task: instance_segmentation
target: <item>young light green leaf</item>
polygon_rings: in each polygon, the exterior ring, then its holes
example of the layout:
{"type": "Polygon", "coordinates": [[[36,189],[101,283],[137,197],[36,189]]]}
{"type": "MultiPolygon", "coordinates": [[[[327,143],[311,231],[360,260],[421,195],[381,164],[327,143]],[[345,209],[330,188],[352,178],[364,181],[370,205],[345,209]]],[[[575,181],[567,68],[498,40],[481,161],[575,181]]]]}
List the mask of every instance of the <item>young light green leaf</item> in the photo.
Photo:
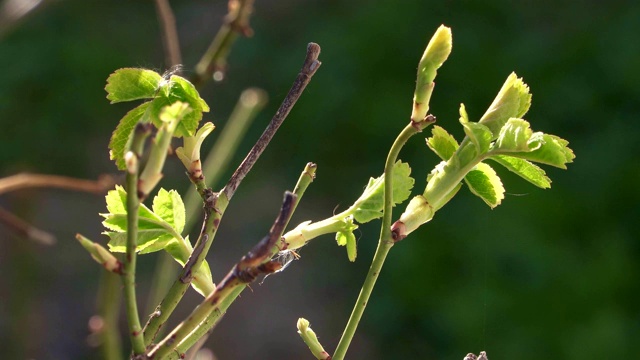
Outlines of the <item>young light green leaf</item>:
{"type": "Polygon", "coordinates": [[[120,121],[114,132],[113,132],[108,146],[110,150],[110,159],[114,160],[119,170],[125,170],[126,168],[124,156],[128,142],[133,132],[135,126],[144,116],[151,102],[146,102],[129,111],[120,121]]]}
{"type": "Polygon", "coordinates": [[[108,77],[105,89],[108,93],[107,98],[113,103],[150,98],[154,97],[162,80],[162,76],[156,72],[151,70],[136,68],[123,68],[117,70],[108,77]]]}
{"type": "Polygon", "coordinates": [[[485,126],[481,124],[472,122],[463,122],[462,124],[466,135],[477,148],[478,154],[482,154],[486,153],[489,149],[491,145],[492,135],[491,131],[485,126]]]}
{"type": "Polygon", "coordinates": [[[546,175],[545,171],[531,162],[510,156],[500,155],[490,156],[490,159],[498,163],[506,168],[534,185],[544,189],[546,188],[550,188],[551,184],[551,180],[546,175]]]}
{"type": "Polygon", "coordinates": [[[511,118],[507,122],[501,129],[498,137],[493,147],[500,152],[513,152],[529,151],[538,146],[538,144],[531,144],[530,140],[533,134],[529,123],[523,119],[511,118]]]}
{"type": "Polygon", "coordinates": [[[354,233],[351,231],[344,232],[340,232],[336,233],[336,240],[340,246],[346,246],[347,252],[348,257],[351,262],[355,261],[357,255],[356,240],[354,233]]]}
{"type": "MultiPolygon", "coordinates": [[[[138,212],[139,217],[138,224],[138,237],[136,250],[142,254],[155,251],[161,250],[176,238],[180,233],[175,227],[179,225],[184,227],[184,215],[179,214],[170,216],[168,207],[174,206],[173,211],[179,213],[180,204],[176,203],[182,199],[174,199],[175,196],[165,191],[160,197],[157,208],[161,210],[164,216],[171,217],[172,223],[168,222],[159,215],[153,212],[143,204],[140,204],[138,212]],[[168,205],[166,202],[172,202],[168,205]]],[[[126,252],[126,246],[127,216],[126,213],[126,192],[122,186],[117,186],[114,190],[109,191],[106,197],[107,209],[109,213],[100,215],[106,219],[102,223],[109,231],[103,232],[110,237],[109,247],[112,252],[126,252]]],[[[184,214],[184,207],[182,204],[182,211],[184,214]]]]}
{"type": "Polygon", "coordinates": [[[193,136],[203,115],[201,114],[210,110],[208,105],[199,95],[193,84],[179,76],[173,75],[167,83],[163,86],[163,90],[158,95],[152,102],[151,106],[152,116],[150,117],[156,126],[159,127],[163,124],[160,118],[161,111],[165,106],[169,106],[179,101],[189,104],[192,111],[184,115],[173,135],[177,137],[188,136],[193,136]]]}
{"type": "Polygon", "coordinates": [[[353,223],[353,217],[349,217],[345,219],[344,228],[336,233],[336,240],[339,246],[346,246],[347,252],[348,257],[351,262],[355,261],[357,254],[356,243],[356,239],[353,231],[359,227],[353,223]]]}
{"type": "Polygon", "coordinates": [[[158,193],[154,198],[152,208],[154,213],[172,226],[178,234],[182,233],[185,225],[185,209],[184,204],[178,192],[174,190],[168,191],[162,188],[161,188],[158,193]]]}
{"type": "MultiPolygon", "coordinates": [[[[354,210],[353,215],[356,221],[360,223],[365,223],[374,219],[382,217],[382,212],[384,204],[384,175],[377,178],[370,178],[369,182],[363,193],[353,206],[354,210]]],[[[394,164],[393,171],[393,201],[394,205],[405,201],[409,196],[414,183],[414,179],[410,177],[411,169],[407,163],[398,161],[394,164]]]]}
{"type": "Polygon", "coordinates": [[[526,160],[545,164],[564,169],[566,169],[566,164],[572,162],[575,157],[574,153],[568,146],[568,141],[554,135],[550,135],[537,132],[533,134],[529,142],[534,146],[534,150],[529,152],[518,152],[508,154],[511,156],[520,158],[526,160]]]}
{"type": "Polygon", "coordinates": [[[443,160],[445,161],[452,157],[459,146],[457,142],[453,136],[449,134],[446,130],[441,127],[437,126],[433,126],[432,131],[432,136],[426,140],[427,146],[443,160]]]}
{"type": "MultiPolygon", "coordinates": [[[[143,254],[158,251],[164,249],[166,246],[173,238],[165,229],[156,229],[152,230],[139,230],[137,240],[136,252],[143,254]]],[[[122,253],[126,252],[127,234],[126,232],[120,232],[106,231],[101,234],[107,235],[110,239],[108,245],[110,252],[122,253]]]]}
{"type": "Polygon", "coordinates": [[[529,88],[515,73],[511,73],[505,82],[494,100],[479,122],[489,128],[493,135],[493,139],[497,138],[501,128],[511,118],[521,118],[529,109],[531,102],[531,95],[529,92],[529,88]]]}
{"type": "MultiPolygon", "coordinates": [[[[119,185],[116,185],[114,190],[110,190],[105,197],[107,210],[108,210],[110,214],[121,214],[125,215],[127,214],[126,205],[126,200],[127,194],[125,188],[119,185]]],[[[148,219],[158,221],[164,221],[160,217],[155,214],[147,207],[143,204],[140,204],[139,211],[139,217],[142,219],[148,219]]],[[[104,217],[109,214],[103,214],[104,217]]],[[[123,230],[126,231],[126,228],[123,230]]]]}
{"type": "Polygon", "coordinates": [[[487,164],[481,162],[465,176],[465,181],[469,187],[470,191],[475,195],[479,197],[488,205],[492,208],[494,208],[499,205],[504,197],[504,188],[500,179],[494,170],[487,164]]]}

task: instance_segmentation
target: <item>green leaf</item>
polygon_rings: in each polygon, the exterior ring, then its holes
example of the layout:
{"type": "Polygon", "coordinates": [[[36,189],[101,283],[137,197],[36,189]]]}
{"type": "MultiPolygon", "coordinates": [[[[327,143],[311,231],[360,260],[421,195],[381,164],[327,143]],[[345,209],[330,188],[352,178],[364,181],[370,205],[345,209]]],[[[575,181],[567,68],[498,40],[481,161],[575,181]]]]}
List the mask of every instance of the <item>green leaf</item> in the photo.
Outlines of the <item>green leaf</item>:
{"type": "MultiPolygon", "coordinates": [[[[377,178],[370,178],[369,182],[360,198],[353,205],[354,210],[353,215],[356,221],[360,223],[365,223],[377,218],[382,217],[382,212],[384,205],[384,175],[377,178]]],[[[414,179],[410,177],[411,169],[407,163],[398,161],[394,164],[393,171],[393,201],[394,205],[403,202],[410,196],[412,188],[414,184],[414,179]]]]}
{"type": "MultiPolygon", "coordinates": [[[[173,237],[167,233],[166,229],[157,229],[153,230],[139,230],[137,240],[136,252],[143,254],[158,251],[163,249],[169,241],[173,240],[173,237]]],[[[110,240],[108,243],[109,250],[112,252],[118,252],[122,253],[126,252],[127,234],[126,232],[114,232],[106,231],[102,233],[109,236],[110,240]]]]}
{"type": "Polygon", "coordinates": [[[530,151],[539,145],[536,143],[532,144],[530,140],[533,134],[529,123],[523,119],[511,118],[507,122],[501,129],[498,137],[494,145],[494,149],[498,149],[501,153],[506,151],[513,152],[530,151]]]}
{"type": "Polygon", "coordinates": [[[158,193],[154,198],[152,208],[154,213],[172,226],[178,234],[182,233],[185,225],[185,209],[184,204],[178,192],[174,190],[168,191],[162,188],[161,188],[158,193]]]}
{"type": "Polygon", "coordinates": [[[346,246],[347,252],[348,257],[351,262],[355,261],[357,254],[356,238],[353,231],[359,227],[353,223],[353,217],[347,217],[344,222],[344,228],[340,231],[336,233],[336,240],[339,246],[346,246]]]}
{"type": "Polygon", "coordinates": [[[505,191],[500,179],[494,170],[487,164],[481,162],[465,176],[465,181],[473,194],[479,197],[488,205],[492,208],[494,208],[499,205],[504,197],[504,191],[505,191]]]}
{"type": "Polygon", "coordinates": [[[504,124],[511,118],[521,118],[529,109],[531,102],[531,95],[528,87],[515,73],[511,73],[503,85],[501,89],[491,105],[482,117],[479,123],[485,125],[492,132],[494,140],[496,138],[504,124]]]}
{"type": "MultiPolygon", "coordinates": [[[[107,209],[110,214],[127,214],[126,206],[126,202],[127,194],[125,188],[119,185],[116,185],[114,190],[110,190],[105,197],[107,209]]],[[[139,217],[143,219],[148,219],[158,221],[163,221],[163,219],[156,215],[147,207],[143,204],[140,204],[139,209],[139,217]]]]}
{"type": "Polygon", "coordinates": [[[510,156],[498,155],[488,158],[498,163],[506,168],[534,185],[544,189],[546,188],[550,188],[551,184],[551,180],[546,175],[545,171],[531,162],[510,156]]]}
{"type": "Polygon", "coordinates": [[[151,108],[152,114],[151,119],[158,128],[162,125],[162,121],[160,117],[162,110],[165,106],[169,106],[178,101],[187,103],[192,110],[184,116],[178,125],[173,135],[177,137],[190,136],[194,135],[203,116],[202,113],[210,110],[205,101],[201,98],[193,85],[187,80],[179,76],[173,75],[167,83],[163,85],[163,89],[156,98],[152,101],[151,108]]]}
{"type": "MultiPolygon", "coordinates": [[[[180,206],[182,206],[182,215],[171,215],[172,224],[159,215],[153,212],[143,204],[140,204],[138,212],[138,234],[136,250],[142,254],[161,250],[174,240],[178,242],[174,235],[181,233],[176,229],[176,225],[184,226],[184,205],[181,205],[181,199],[178,200],[174,199],[174,195],[165,191],[160,197],[158,208],[162,211],[162,215],[169,217],[169,207],[174,206],[173,211],[179,214],[180,206]],[[167,205],[162,199],[172,203],[167,205]],[[180,204],[175,203],[180,200],[180,204]]],[[[103,232],[110,237],[109,247],[112,252],[126,252],[126,246],[127,218],[126,205],[126,192],[122,186],[116,186],[116,189],[109,191],[106,197],[107,209],[109,213],[100,215],[106,219],[102,223],[109,231],[103,232]]]]}
{"type": "Polygon", "coordinates": [[[481,124],[472,122],[466,122],[462,123],[465,133],[476,147],[478,151],[478,154],[482,154],[486,153],[489,149],[491,145],[492,135],[491,131],[485,126],[481,124]]]}
{"type": "Polygon", "coordinates": [[[154,97],[162,80],[162,76],[156,72],[151,70],[136,68],[123,68],[117,70],[108,77],[105,89],[108,92],[107,99],[114,103],[154,97]]]}
{"type": "Polygon", "coordinates": [[[109,143],[110,155],[110,159],[115,161],[119,170],[125,170],[126,168],[124,159],[124,155],[130,138],[133,132],[135,126],[144,116],[151,102],[146,102],[129,111],[120,121],[114,132],[113,132],[109,143]]]}
{"type": "Polygon", "coordinates": [[[566,164],[572,162],[575,157],[574,153],[568,146],[568,141],[554,135],[543,134],[538,132],[533,134],[530,140],[531,146],[535,146],[533,151],[525,152],[509,153],[510,156],[521,158],[525,160],[541,163],[564,169],[566,169],[566,164]]]}
{"type": "Polygon", "coordinates": [[[426,140],[427,146],[443,160],[449,160],[453,155],[459,146],[457,142],[453,136],[449,134],[446,130],[441,127],[437,126],[433,126],[432,131],[432,136],[426,140]]]}

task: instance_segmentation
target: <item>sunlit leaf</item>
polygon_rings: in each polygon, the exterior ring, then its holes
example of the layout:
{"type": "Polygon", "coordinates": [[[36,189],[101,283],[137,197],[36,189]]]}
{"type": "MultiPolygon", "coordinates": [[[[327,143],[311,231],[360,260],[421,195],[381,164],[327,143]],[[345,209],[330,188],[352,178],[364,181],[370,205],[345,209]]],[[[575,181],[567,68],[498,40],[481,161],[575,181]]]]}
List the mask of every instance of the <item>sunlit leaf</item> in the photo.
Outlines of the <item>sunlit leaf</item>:
{"type": "Polygon", "coordinates": [[[112,135],[108,146],[110,150],[110,158],[115,161],[118,169],[122,170],[126,169],[124,158],[126,148],[135,126],[144,116],[151,102],[146,102],[129,111],[120,121],[112,135]]]}
{"type": "MultiPolygon", "coordinates": [[[[356,209],[353,214],[357,222],[361,223],[365,223],[374,219],[382,217],[382,212],[384,205],[384,175],[377,178],[370,178],[369,182],[363,193],[354,205],[356,209]]],[[[393,201],[394,205],[403,202],[410,196],[412,188],[414,184],[414,179],[410,177],[411,169],[407,163],[397,161],[393,168],[393,201]]]]}
{"type": "Polygon", "coordinates": [[[117,70],[108,77],[105,89],[108,93],[107,98],[113,103],[142,99],[153,98],[155,95],[162,80],[162,76],[156,72],[151,70],[136,68],[123,68],[117,70]]]}
{"type": "Polygon", "coordinates": [[[161,188],[158,193],[154,198],[152,208],[154,213],[160,217],[174,228],[177,233],[182,233],[185,225],[185,208],[181,197],[177,191],[173,190],[168,191],[162,188],[161,188]]]}
{"type": "Polygon", "coordinates": [[[490,157],[490,159],[498,163],[529,182],[541,188],[550,188],[551,184],[551,180],[546,175],[544,170],[532,163],[526,160],[504,155],[498,155],[490,157]]]}
{"type": "Polygon", "coordinates": [[[454,137],[441,127],[437,126],[433,126],[432,131],[432,136],[426,140],[427,146],[443,160],[447,160],[452,157],[459,145],[458,144],[454,137]]]}
{"type": "Polygon", "coordinates": [[[515,73],[511,73],[503,85],[501,89],[491,105],[482,117],[479,123],[485,125],[492,132],[494,140],[497,137],[503,125],[511,118],[521,118],[529,109],[531,102],[531,95],[529,92],[529,88],[515,73]]]}
{"type": "Polygon", "coordinates": [[[499,205],[504,198],[504,188],[500,179],[494,170],[487,164],[481,162],[465,176],[465,181],[472,193],[479,197],[488,205],[492,208],[494,208],[499,205]]]}

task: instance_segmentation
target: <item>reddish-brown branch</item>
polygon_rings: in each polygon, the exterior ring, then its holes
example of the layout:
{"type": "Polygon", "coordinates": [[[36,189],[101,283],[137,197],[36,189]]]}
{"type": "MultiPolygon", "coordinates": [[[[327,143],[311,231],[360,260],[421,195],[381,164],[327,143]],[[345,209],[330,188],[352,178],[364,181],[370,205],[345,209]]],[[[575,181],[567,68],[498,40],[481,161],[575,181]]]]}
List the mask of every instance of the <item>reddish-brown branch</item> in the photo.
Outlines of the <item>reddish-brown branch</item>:
{"type": "Polygon", "coordinates": [[[92,193],[99,195],[103,194],[112,187],[116,183],[114,177],[107,175],[102,175],[97,181],[91,180],[80,179],[62,176],[43,174],[22,173],[0,179],[0,194],[27,188],[55,188],[92,193]]]}
{"type": "Polygon", "coordinates": [[[54,244],[56,240],[54,235],[48,233],[33,226],[1,207],[0,208],[0,223],[4,224],[9,230],[22,237],[26,237],[44,245],[50,245],[54,244]]]}

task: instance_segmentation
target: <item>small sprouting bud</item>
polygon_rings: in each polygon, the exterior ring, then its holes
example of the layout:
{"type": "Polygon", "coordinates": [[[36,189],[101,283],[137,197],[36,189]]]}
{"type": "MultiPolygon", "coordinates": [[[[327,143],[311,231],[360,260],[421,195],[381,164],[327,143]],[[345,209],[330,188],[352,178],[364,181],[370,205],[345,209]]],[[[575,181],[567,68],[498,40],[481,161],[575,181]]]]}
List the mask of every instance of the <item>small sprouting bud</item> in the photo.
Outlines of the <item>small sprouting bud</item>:
{"type": "Polygon", "coordinates": [[[137,155],[132,151],[129,151],[125,154],[124,158],[127,171],[129,174],[136,174],[138,171],[139,167],[139,163],[137,155]]]}
{"type": "Polygon", "coordinates": [[[76,234],[76,238],[85,249],[89,252],[93,259],[104,267],[108,271],[116,273],[122,273],[122,263],[111,253],[106,249],[97,243],[93,242],[80,234],[76,234]]]}
{"type": "Polygon", "coordinates": [[[493,135],[493,141],[497,138],[501,129],[510,118],[522,118],[529,108],[531,104],[531,96],[528,85],[523,82],[522,78],[518,78],[515,73],[511,73],[505,82],[494,100],[480,120],[479,123],[489,128],[493,135]]]}
{"type": "Polygon", "coordinates": [[[320,343],[314,331],[310,327],[309,321],[303,318],[299,318],[297,323],[298,333],[309,348],[314,356],[318,359],[330,360],[331,356],[326,352],[320,343]]]}
{"type": "Polygon", "coordinates": [[[429,109],[429,102],[435,83],[433,82],[437,73],[437,69],[441,67],[448,57],[451,52],[452,46],[452,38],[451,29],[441,24],[431,39],[419,63],[417,76],[416,87],[414,94],[413,107],[411,118],[412,122],[420,122],[424,120],[429,109]]]}
{"type": "Polygon", "coordinates": [[[413,198],[409,203],[406,209],[399,219],[392,227],[392,232],[395,241],[401,240],[416,229],[421,225],[433,219],[434,211],[431,205],[429,204],[424,196],[418,195],[413,198]]]}
{"type": "Polygon", "coordinates": [[[199,177],[202,172],[200,156],[200,152],[201,146],[205,138],[213,131],[215,127],[211,122],[207,122],[198,130],[194,136],[188,137],[184,137],[184,146],[176,149],[176,153],[179,158],[192,176],[199,177]]]}
{"type": "Polygon", "coordinates": [[[309,321],[303,318],[299,318],[297,322],[298,333],[303,334],[301,333],[306,333],[307,330],[310,324],[309,321]]]}

